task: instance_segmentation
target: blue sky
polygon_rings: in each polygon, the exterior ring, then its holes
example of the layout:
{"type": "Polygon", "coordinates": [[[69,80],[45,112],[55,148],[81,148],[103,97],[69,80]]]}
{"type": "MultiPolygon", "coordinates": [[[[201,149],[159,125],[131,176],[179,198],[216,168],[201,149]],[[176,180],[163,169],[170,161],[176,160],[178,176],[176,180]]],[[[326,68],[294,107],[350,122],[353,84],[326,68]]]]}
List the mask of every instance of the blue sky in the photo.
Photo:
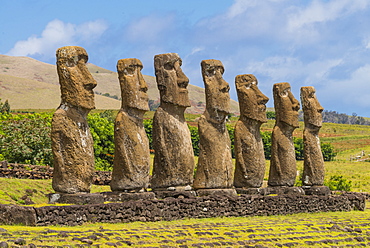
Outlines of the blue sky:
{"type": "Polygon", "coordinates": [[[320,104],[326,109],[349,114],[356,113],[361,116],[370,117],[370,0],[307,0],[303,1],[289,0],[199,0],[178,1],[174,0],[138,0],[134,1],[118,0],[61,1],[37,0],[0,0],[0,54],[31,57],[51,64],[55,64],[55,50],[61,46],[76,45],[84,47],[89,55],[89,62],[114,71],[118,59],[134,57],[140,59],[144,65],[143,74],[154,76],[153,59],[155,54],[177,52],[183,60],[183,70],[190,80],[191,84],[203,87],[199,63],[204,59],[220,59],[225,67],[224,79],[231,85],[230,93],[232,98],[237,100],[234,82],[236,74],[254,74],[259,82],[259,87],[270,99],[268,106],[273,107],[272,87],[275,82],[290,82],[295,97],[299,100],[299,91],[301,86],[315,86],[320,104]]]}

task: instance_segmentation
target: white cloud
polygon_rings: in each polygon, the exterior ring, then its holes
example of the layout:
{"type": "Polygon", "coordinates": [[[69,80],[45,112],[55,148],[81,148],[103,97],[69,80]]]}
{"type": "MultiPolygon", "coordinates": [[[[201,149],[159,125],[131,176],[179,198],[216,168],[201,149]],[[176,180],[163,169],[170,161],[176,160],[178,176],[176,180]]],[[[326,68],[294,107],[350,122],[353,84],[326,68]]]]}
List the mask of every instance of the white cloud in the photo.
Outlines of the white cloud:
{"type": "Polygon", "coordinates": [[[165,16],[153,15],[145,16],[137,20],[134,20],[128,27],[124,38],[132,42],[138,42],[147,44],[150,43],[157,42],[161,40],[171,40],[172,37],[168,37],[168,34],[165,33],[174,30],[175,16],[171,14],[165,16]]]}
{"type": "Polygon", "coordinates": [[[78,25],[63,22],[56,19],[47,24],[40,37],[33,35],[26,40],[18,41],[14,46],[7,54],[13,56],[28,56],[37,55],[47,59],[54,57],[56,49],[59,47],[67,45],[74,45],[79,42],[88,42],[101,36],[107,28],[107,26],[104,22],[99,20],[85,23],[78,25]]]}
{"type": "Polygon", "coordinates": [[[248,9],[249,8],[255,6],[259,2],[256,0],[251,0],[247,1],[243,0],[235,0],[234,4],[229,8],[225,15],[226,15],[226,17],[230,19],[235,17],[247,11],[248,9]]]}
{"type": "Polygon", "coordinates": [[[361,10],[365,9],[370,3],[366,0],[359,0],[355,1],[349,0],[340,0],[324,1],[314,0],[305,8],[294,8],[294,13],[289,17],[288,24],[288,31],[296,31],[302,28],[306,28],[316,23],[322,23],[335,20],[352,13],[361,10]]]}
{"type": "Polygon", "coordinates": [[[297,83],[302,86],[306,84],[314,86],[319,84],[328,77],[331,70],[342,63],[342,59],[335,59],[317,60],[310,62],[302,62],[299,58],[293,57],[275,56],[273,57],[268,57],[262,61],[254,62],[249,63],[245,70],[250,72],[255,73],[261,74],[270,79],[274,83],[286,81],[293,83],[297,83]]]}
{"type": "Polygon", "coordinates": [[[283,5],[273,0],[259,1],[253,0],[249,1],[241,0],[235,0],[233,4],[224,13],[208,18],[203,19],[197,23],[198,32],[197,34],[198,42],[205,43],[217,43],[238,41],[251,38],[260,37],[265,35],[274,36],[283,25],[284,17],[281,12],[283,5]]]}
{"type": "Polygon", "coordinates": [[[370,68],[370,64],[366,64],[354,70],[349,76],[349,78],[341,80],[328,80],[318,93],[322,95],[328,110],[338,110],[338,107],[342,108],[348,114],[355,112],[362,116],[370,117],[370,110],[369,112],[370,104],[369,82],[370,68]]]}

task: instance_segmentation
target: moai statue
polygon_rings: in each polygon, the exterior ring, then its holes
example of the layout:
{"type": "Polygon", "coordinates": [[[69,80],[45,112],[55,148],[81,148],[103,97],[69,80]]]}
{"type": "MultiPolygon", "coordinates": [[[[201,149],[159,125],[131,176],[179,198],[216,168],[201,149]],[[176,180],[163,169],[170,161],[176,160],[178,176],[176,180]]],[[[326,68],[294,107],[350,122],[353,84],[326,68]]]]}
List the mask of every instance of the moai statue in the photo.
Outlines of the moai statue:
{"type": "Polygon", "coordinates": [[[217,189],[226,189],[219,192],[229,194],[236,194],[235,189],[232,189],[233,185],[233,166],[231,152],[231,143],[226,124],[226,120],[230,111],[230,107],[229,84],[223,79],[224,67],[220,60],[203,60],[201,64],[203,80],[205,85],[206,105],[206,109],[204,113],[200,118],[198,122],[198,129],[200,140],[199,144],[200,150],[197,168],[194,183],[194,188],[197,189],[199,195],[206,194],[214,194],[210,192],[218,192],[217,189]]]}
{"type": "Polygon", "coordinates": [[[56,53],[57,61],[57,69],[61,91],[61,103],[52,118],[52,128],[51,132],[52,150],[54,158],[54,168],[52,184],[54,190],[59,193],[66,193],[70,194],[82,192],[89,192],[91,186],[94,173],[94,158],[93,141],[87,121],[87,116],[90,111],[95,108],[93,87],[94,89],[97,84],[85,65],[89,57],[83,48],[75,46],[59,48],[56,53]]]}
{"type": "Polygon", "coordinates": [[[291,91],[290,84],[288,83],[278,83],[273,86],[274,105],[276,114],[276,122],[272,134],[272,138],[271,155],[269,176],[268,183],[269,186],[288,186],[290,187],[294,185],[297,174],[295,154],[295,150],[293,140],[293,131],[299,127],[298,117],[299,103],[294,97],[291,91]]]}
{"type": "Polygon", "coordinates": [[[234,147],[236,162],[234,177],[234,186],[237,188],[258,188],[262,186],[265,172],[265,163],[264,148],[260,132],[260,127],[262,124],[267,122],[266,113],[266,104],[269,99],[258,88],[258,82],[254,75],[250,74],[236,76],[235,83],[238,96],[240,111],[241,112],[240,117],[235,127],[234,138],[234,147]]]}
{"type": "Polygon", "coordinates": [[[147,85],[141,73],[143,66],[140,60],[133,58],[128,59],[122,59],[118,61],[117,66],[118,76],[121,89],[122,106],[116,118],[114,135],[115,145],[115,155],[113,165],[112,179],[110,186],[112,191],[125,191],[132,192],[143,191],[148,187],[149,181],[150,160],[149,143],[143,123],[143,117],[145,112],[149,110],[148,104],[147,85]]]}
{"type": "Polygon", "coordinates": [[[322,186],[324,182],[324,161],[323,156],[321,151],[320,140],[318,135],[321,127],[322,127],[322,114],[323,109],[316,97],[315,88],[311,86],[307,87],[301,87],[301,99],[302,107],[304,115],[304,124],[305,124],[303,136],[304,144],[304,164],[302,180],[302,184],[305,186],[322,186]]]}
{"type": "Polygon", "coordinates": [[[178,54],[175,53],[159,54],[154,57],[154,62],[155,72],[158,89],[160,93],[160,106],[156,111],[153,120],[153,147],[155,151],[154,159],[153,172],[151,183],[151,188],[157,191],[166,190],[179,191],[190,190],[193,181],[194,167],[194,156],[191,139],[191,135],[184,117],[184,112],[186,108],[190,106],[187,87],[188,85],[188,79],[181,69],[182,61],[178,54]]]}

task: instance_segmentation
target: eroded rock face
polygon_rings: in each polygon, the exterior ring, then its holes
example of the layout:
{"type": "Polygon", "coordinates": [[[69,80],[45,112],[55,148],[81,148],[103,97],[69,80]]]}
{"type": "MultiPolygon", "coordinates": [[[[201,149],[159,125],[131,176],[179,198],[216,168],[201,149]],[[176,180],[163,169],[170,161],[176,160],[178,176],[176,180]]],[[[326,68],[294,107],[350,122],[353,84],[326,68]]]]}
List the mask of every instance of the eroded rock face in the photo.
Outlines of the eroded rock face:
{"type": "Polygon", "coordinates": [[[225,70],[220,60],[203,60],[201,63],[203,80],[205,85],[206,103],[206,110],[199,120],[198,124],[198,128],[200,140],[199,145],[200,150],[197,168],[194,183],[194,189],[210,189],[231,188],[233,184],[233,168],[231,152],[231,144],[229,135],[226,126],[226,119],[230,111],[230,106],[229,85],[222,77],[225,70]]]}
{"type": "Polygon", "coordinates": [[[87,116],[91,109],[95,109],[93,88],[96,88],[96,83],[86,66],[88,56],[85,50],[80,47],[71,46],[59,48],[56,53],[57,59],[57,69],[61,90],[61,104],[53,115],[52,122],[51,138],[52,142],[52,150],[54,158],[54,167],[52,185],[55,192],[68,193],[90,192],[94,171],[94,160],[93,141],[87,121],[87,116]]]}
{"type": "Polygon", "coordinates": [[[174,53],[155,55],[154,64],[157,83],[160,94],[160,105],[155,114],[153,120],[153,147],[155,151],[153,170],[153,174],[150,186],[154,189],[165,189],[169,187],[174,187],[191,185],[193,181],[194,165],[194,155],[192,146],[191,137],[184,115],[185,109],[190,106],[187,89],[188,79],[181,69],[182,62],[178,54],[174,53]]]}
{"type": "Polygon", "coordinates": [[[303,170],[302,181],[303,185],[308,186],[322,186],[324,182],[324,176],[325,172],[324,167],[324,161],[321,149],[319,135],[320,128],[322,127],[322,114],[323,109],[316,97],[316,91],[314,87],[310,86],[311,87],[301,87],[301,99],[302,107],[304,114],[304,120],[305,126],[303,135],[304,145],[304,166],[303,170]]]}
{"type": "Polygon", "coordinates": [[[238,188],[257,188],[262,186],[265,172],[265,160],[263,143],[260,133],[260,126],[267,121],[266,114],[266,104],[269,99],[258,88],[258,82],[254,75],[250,74],[245,74],[236,76],[235,81],[241,115],[235,126],[234,139],[234,147],[236,163],[234,177],[234,186],[238,188]]]}
{"type": "Polygon", "coordinates": [[[292,186],[294,185],[297,172],[296,166],[295,151],[293,140],[293,131],[299,127],[298,118],[299,103],[293,96],[289,83],[278,83],[273,86],[274,105],[276,116],[276,122],[272,134],[271,158],[270,163],[270,169],[268,183],[269,186],[292,186]]]}
{"type": "Polygon", "coordinates": [[[143,117],[145,112],[149,110],[148,105],[147,85],[143,78],[141,71],[143,67],[141,61],[133,58],[134,59],[122,59],[118,61],[117,66],[118,75],[121,89],[122,106],[116,117],[114,137],[115,143],[115,150],[114,163],[112,175],[112,179],[110,186],[112,191],[138,191],[147,188],[149,183],[150,158],[149,149],[149,143],[143,123],[143,117]]]}

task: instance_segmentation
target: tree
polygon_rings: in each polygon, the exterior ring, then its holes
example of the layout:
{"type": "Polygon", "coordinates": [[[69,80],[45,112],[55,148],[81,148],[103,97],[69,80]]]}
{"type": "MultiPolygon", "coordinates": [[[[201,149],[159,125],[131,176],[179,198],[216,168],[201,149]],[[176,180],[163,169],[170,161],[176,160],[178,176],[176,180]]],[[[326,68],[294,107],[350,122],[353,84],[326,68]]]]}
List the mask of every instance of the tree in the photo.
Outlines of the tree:
{"type": "Polygon", "coordinates": [[[266,113],[267,119],[273,120],[271,119],[276,119],[276,113],[273,111],[267,111],[266,113]]]}

